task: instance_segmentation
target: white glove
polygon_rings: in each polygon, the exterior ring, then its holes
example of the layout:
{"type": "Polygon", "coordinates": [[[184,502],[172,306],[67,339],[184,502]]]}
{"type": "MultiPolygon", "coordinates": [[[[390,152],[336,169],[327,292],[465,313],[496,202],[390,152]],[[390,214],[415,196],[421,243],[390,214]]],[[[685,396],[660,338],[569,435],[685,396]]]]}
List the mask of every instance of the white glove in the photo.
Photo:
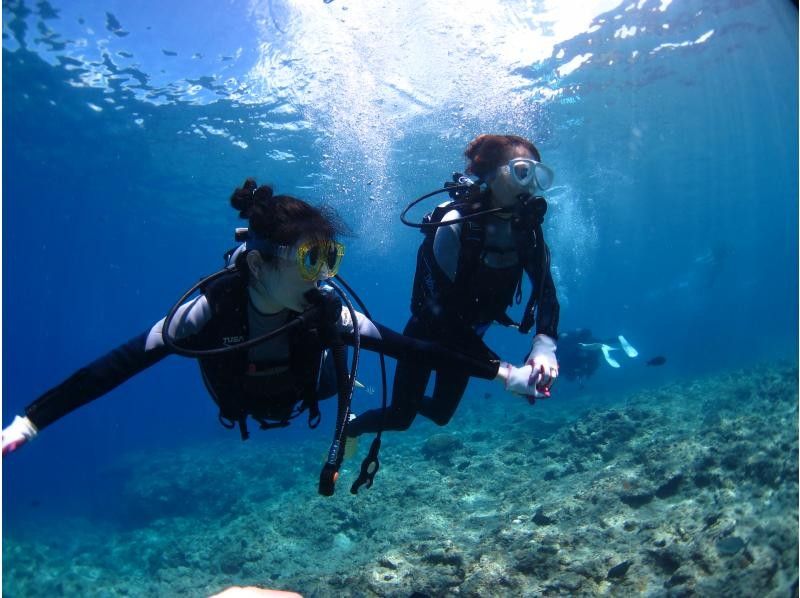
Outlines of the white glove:
{"type": "Polygon", "coordinates": [[[37,429],[27,417],[16,416],[9,426],[2,430],[2,456],[14,451],[37,435],[37,429]]]}
{"type": "Polygon", "coordinates": [[[500,364],[497,376],[495,379],[503,383],[507,391],[517,394],[529,397],[534,397],[536,392],[534,384],[535,375],[534,377],[532,366],[527,365],[522,367],[516,367],[508,363],[504,362],[500,364]]]}
{"type": "Polygon", "coordinates": [[[555,353],[556,349],[555,341],[549,336],[542,334],[538,334],[533,338],[531,351],[526,361],[526,364],[532,366],[536,380],[534,384],[535,392],[533,396],[538,397],[550,397],[550,388],[558,376],[559,368],[555,353]]]}

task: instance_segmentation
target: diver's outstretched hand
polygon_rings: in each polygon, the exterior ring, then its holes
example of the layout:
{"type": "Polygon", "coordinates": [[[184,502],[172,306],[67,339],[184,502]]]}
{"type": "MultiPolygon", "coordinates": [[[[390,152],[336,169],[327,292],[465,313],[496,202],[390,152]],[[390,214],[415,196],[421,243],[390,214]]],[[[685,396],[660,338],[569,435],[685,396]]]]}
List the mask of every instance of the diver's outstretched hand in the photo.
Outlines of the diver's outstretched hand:
{"type": "Polygon", "coordinates": [[[533,396],[537,398],[550,398],[550,387],[555,383],[559,373],[559,368],[555,353],[556,351],[556,345],[554,340],[545,334],[536,334],[532,342],[532,348],[525,364],[532,366],[536,380],[534,386],[535,387],[533,396]]]}
{"type": "Polygon", "coordinates": [[[37,430],[33,423],[26,417],[16,416],[12,423],[2,430],[2,456],[4,457],[9,453],[14,451],[36,436],[37,430]]]}

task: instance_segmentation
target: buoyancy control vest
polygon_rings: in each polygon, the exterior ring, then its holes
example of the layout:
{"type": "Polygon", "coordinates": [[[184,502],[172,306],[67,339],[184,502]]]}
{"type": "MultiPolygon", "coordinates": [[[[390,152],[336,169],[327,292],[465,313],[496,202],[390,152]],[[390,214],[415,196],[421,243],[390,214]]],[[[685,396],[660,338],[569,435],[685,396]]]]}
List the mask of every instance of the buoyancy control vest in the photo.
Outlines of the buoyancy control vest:
{"type": "Polygon", "coordinates": [[[515,302],[521,303],[523,272],[527,273],[532,285],[531,293],[521,322],[517,325],[520,332],[527,333],[535,322],[545,278],[549,272],[549,252],[544,241],[541,229],[546,205],[543,198],[530,198],[530,206],[525,206],[523,215],[515,215],[512,226],[518,260],[516,264],[505,268],[493,268],[486,265],[484,258],[488,253],[506,251],[486,245],[486,220],[491,216],[476,216],[461,223],[460,248],[455,278],[451,280],[438,264],[434,254],[434,240],[438,225],[449,211],[457,210],[462,218],[484,209],[480,202],[452,201],[438,206],[424,218],[421,230],[425,237],[418,251],[411,305],[411,310],[414,315],[434,325],[444,326],[450,330],[469,327],[494,321],[504,325],[516,325],[505,311],[515,302]]]}
{"type": "MultiPolygon", "coordinates": [[[[286,363],[251,363],[247,350],[237,351],[198,359],[204,383],[219,408],[219,420],[225,427],[232,428],[238,423],[243,440],[248,438],[246,417],[251,416],[263,429],[288,425],[289,420],[308,409],[310,426],[315,427],[319,423],[318,390],[320,367],[324,349],[315,330],[299,327],[287,333],[290,357],[286,363]]],[[[247,282],[237,270],[233,270],[201,289],[209,304],[212,316],[194,341],[197,346],[208,347],[232,346],[249,339],[247,282]]]]}

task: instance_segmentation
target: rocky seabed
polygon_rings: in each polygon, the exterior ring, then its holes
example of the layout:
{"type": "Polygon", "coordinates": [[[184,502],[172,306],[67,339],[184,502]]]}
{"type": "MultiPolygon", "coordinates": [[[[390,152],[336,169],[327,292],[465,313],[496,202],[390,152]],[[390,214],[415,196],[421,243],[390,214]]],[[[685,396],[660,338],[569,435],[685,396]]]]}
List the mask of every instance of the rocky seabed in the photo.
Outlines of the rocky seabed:
{"type": "Polygon", "coordinates": [[[70,520],[21,537],[3,537],[3,596],[206,596],[234,584],[297,590],[307,596],[781,596],[798,596],[798,371],[789,365],[721,374],[640,392],[584,410],[554,400],[534,407],[505,396],[466,399],[458,416],[444,429],[418,420],[410,432],[385,435],[381,469],[372,488],[353,496],[347,491],[371,440],[363,437],[358,458],[345,464],[335,497],[326,500],[315,493],[326,437],[289,446],[255,438],[247,443],[222,442],[165,453],[133,455],[119,468],[126,473],[117,522],[70,520]]]}

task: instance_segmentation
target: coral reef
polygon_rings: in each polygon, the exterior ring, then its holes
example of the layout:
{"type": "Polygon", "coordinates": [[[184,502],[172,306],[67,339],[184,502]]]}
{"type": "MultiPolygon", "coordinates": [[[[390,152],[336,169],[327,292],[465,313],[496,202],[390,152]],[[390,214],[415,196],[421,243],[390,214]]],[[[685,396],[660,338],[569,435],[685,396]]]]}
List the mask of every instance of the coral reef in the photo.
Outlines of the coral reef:
{"type": "Polygon", "coordinates": [[[323,438],[282,446],[265,437],[244,444],[231,442],[130,457],[119,523],[112,532],[87,521],[23,538],[3,537],[3,595],[206,596],[232,584],[292,589],[309,596],[649,595],[654,596],[725,595],[787,596],[796,591],[798,552],[798,437],[797,368],[781,366],[750,372],[733,372],[640,392],[586,411],[553,401],[533,408],[508,396],[467,400],[451,425],[443,429],[418,420],[409,432],[386,435],[376,486],[353,497],[346,491],[360,464],[358,460],[346,462],[336,497],[318,497],[315,486],[326,443],[323,438]]]}

